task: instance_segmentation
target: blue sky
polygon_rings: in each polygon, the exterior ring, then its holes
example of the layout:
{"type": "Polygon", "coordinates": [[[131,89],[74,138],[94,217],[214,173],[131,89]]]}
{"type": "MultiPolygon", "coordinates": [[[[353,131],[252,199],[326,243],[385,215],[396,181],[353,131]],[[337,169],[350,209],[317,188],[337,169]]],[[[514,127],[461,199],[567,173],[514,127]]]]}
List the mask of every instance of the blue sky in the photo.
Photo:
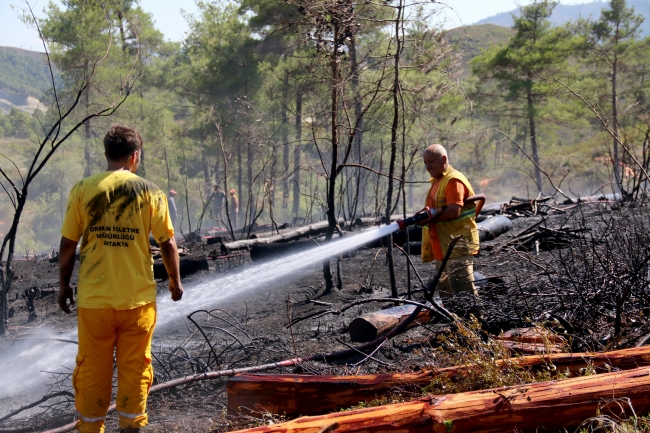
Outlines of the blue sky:
{"type": "MultiPolygon", "coordinates": [[[[449,28],[470,24],[498,13],[513,10],[519,5],[529,4],[531,0],[443,0],[449,6],[440,17],[445,21],[444,25],[449,28]]],[[[187,24],[181,14],[182,9],[192,14],[197,10],[194,0],[140,0],[141,7],[152,14],[158,28],[165,36],[166,40],[181,41],[188,29],[187,24]]],[[[0,0],[0,46],[12,46],[26,49],[42,51],[42,45],[35,30],[27,28],[19,19],[17,11],[12,6],[17,9],[25,8],[24,0],[0,0]]],[[[43,16],[43,11],[49,0],[27,0],[39,16],[43,16]]],[[[561,4],[575,4],[588,2],[584,0],[562,0],[561,4]]],[[[59,0],[52,0],[57,4],[59,0]]]]}

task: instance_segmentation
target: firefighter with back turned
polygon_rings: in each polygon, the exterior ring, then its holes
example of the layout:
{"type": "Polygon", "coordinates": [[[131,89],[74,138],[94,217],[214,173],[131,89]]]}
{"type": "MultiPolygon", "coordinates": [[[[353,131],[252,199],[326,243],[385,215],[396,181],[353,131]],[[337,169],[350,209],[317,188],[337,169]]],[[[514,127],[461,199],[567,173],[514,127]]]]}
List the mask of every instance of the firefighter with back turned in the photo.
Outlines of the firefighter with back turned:
{"type": "Polygon", "coordinates": [[[114,124],[103,139],[108,169],[78,182],[71,191],[62,228],[59,260],[60,286],[58,302],[61,309],[67,313],[75,302],[70,282],[74,266],[77,243],[81,239],[77,300],[78,306],[78,352],[72,381],[75,391],[75,402],[79,417],[76,427],[81,432],[103,432],[106,415],[111,401],[114,352],[116,357],[118,378],[116,406],[121,432],[137,432],[147,424],[146,401],[153,378],[151,362],[151,341],[156,321],[156,284],[153,277],[153,263],[149,241],[149,232],[160,245],[163,261],[169,276],[169,288],[173,301],[181,300],[183,290],[180,279],[178,254],[166,196],[156,185],[134,174],[139,166],[143,139],[135,129],[114,124]]]}

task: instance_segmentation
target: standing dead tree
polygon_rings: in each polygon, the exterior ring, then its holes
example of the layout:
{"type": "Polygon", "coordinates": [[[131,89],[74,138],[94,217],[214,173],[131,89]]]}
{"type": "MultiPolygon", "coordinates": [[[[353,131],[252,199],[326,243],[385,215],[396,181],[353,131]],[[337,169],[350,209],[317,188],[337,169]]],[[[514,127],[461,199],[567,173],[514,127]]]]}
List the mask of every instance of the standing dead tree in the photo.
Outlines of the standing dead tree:
{"type": "Polygon", "coordinates": [[[9,164],[0,166],[0,185],[6,194],[14,210],[11,225],[0,247],[0,260],[5,259],[0,268],[0,335],[6,334],[8,323],[8,294],[12,284],[14,275],[12,264],[19,224],[27,203],[29,187],[61,145],[89,120],[93,118],[111,116],[129,96],[131,88],[140,76],[140,46],[138,45],[127,74],[122,78],[117,94],[101,108],[93,112],[84,114],[82,118],[78,118],[79,104],[86,90],[93,80],[99,68],[107,59],[111,50],[113,31],[111,23],[107,20],[110,37],[104,53],[100,57],[88,59],[91,65],[88,74],[84,74],[72,87],[71,95],[67,97],[57,87],[54,77],[53,68],[47,44],[31,7],[27,4],[31,21],[38,31],[44,48],[52,85],[53,105],[49,112],[55,113],[50,125],[41,123],[41,131],[33,130],[38,138],[36,149],[27,164],[26,174],[22,173],[15,160],[1,153],[0,157],[9,164]]]}
{"type": "MultiPolygon", "coordinates": [[[[336,211],[338,178],[352,154],[355,138],[364,115],[379,93],[383,79],[383,72],[374,91],[370,93],[370,102],[359,112],[353,114],[348,112],[348,105],[344,95],[344,87],[347,81],[343,79],[343,67],[342,63],[349,38],[354,36],[359,30],[358,10],[359,6],[355,0],[338,1],[324,0],[309,2],[301,0],[291,1],[303,14],[300,20],[289,24],[306,28],[307,39],[315,48],[319,56],[327,65],[329,76],[324,80],[330,88],[329,122],[327,122],[330,129],[329,144],[327,151],[321,150],[317,139],[313,139],[319,155],[324,176],[326,180],[326,213],[329,224],[325,239],[330,240],[339,228],[336,211]]],[[[326,286],[325,293],[329,293],[334,287],[329,259],[323,263],[323,270],[326,286]]],[[[316,138],[316,132],[312,130],[312,135],[316,138]]],[[[358,70],[353,76],[358,76],[358,70]]]]}

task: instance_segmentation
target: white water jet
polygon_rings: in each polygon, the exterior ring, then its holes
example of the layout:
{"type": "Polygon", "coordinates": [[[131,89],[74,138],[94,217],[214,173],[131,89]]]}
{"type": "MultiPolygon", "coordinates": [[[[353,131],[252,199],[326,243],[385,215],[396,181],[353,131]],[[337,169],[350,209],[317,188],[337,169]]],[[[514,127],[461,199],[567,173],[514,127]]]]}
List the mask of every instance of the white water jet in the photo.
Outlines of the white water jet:
{"type": "Polygon", "coordinates": [[[212,280],[195,285],[184,294],[182,300],[174,303],[168,296],[158,300],[158,317],[157,326],[163,326],[172,321],[185,316],[196,310],[207,308],[234,295],[239,295],[264,285],[280,278],[296,276],[300,270],[319,263],[325,259],[337,256],[347,251],[358,248],[375,239],[388,235],[398,229],[397,223],[393,224],[352,236],[348,236],[305,251],[299,252],[251,267],[239,273],[221,277],[217,276],[212,280]]]}
{"type": "MultiPolygon", "coordinates": [[[[308,250],[296,253],[244,269],[240,272],[226,276],[216,275],[210,280],[187,287],[181,301],[173,302],[167,293],[159,296],[157,302],[158,308],[157,329],[200,309],[209,309],[230,297],[252,291],[280,278],[296,277],[301,270],[319,263],[325,259],[337,256],[350,250],[356,249],[371,241],[388,235],[398,229],[397,222],[389,225],[355,235],[342,238],[308,250]]],[[[21,393],[30,389],[43,388],[48,382],[49,375],[47,371],[63,371],[67,368],[73,370],[77,349],[76,345],[57,341],[48,341],[40,339],[27,339],[19,342],[2,341],[4,349],[0,357],[0,397],[21,393]]],[[[39,338],[48,337],[73,340],[77,339],[77,331],[54,335],[45,331],[39,338]]]]}

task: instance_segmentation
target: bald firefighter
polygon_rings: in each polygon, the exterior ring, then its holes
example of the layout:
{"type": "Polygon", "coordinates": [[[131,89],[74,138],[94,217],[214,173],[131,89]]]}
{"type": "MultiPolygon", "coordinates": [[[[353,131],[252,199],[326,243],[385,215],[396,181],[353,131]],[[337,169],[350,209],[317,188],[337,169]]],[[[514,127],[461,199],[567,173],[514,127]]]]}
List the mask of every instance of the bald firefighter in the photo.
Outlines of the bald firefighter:
{"type": "Polygon", "coordinates": [[[452,252],[444,273],[438,285],[439,296],[444,299],[463,292],[478,295],[473,282],[473,260],[479,249],[479,239],[477,226],[475,221],[476,211],[475,203],[465,204],[465,199],[475,194],[471,185],[464,175],[450,166],[446,149],[441,144],[433,144],[425,149],[423,158],[426,169],[430,175],[431,186],[426,198],[425,206],[436,210],[436,217],[423,227],[422,250],[422,262],[435,261],[437,269],[440,266],[453,237],[462,236],[452,252]]]}
{"type": "Polygon", "coordinates": [[[79,416],[76,428],[82,432],[103,432],[106,415],[111,401],[114,352],[117,362],[118,384],[116,403],[121,432],[137,432],[147,424],[146,403],[153,376],[151,361],[151,342],[156,320],[156,284],[153,277],[153,263],[149,240],[150,232],[160,245],[163,261],[169,276],[169,288],[173,301],[181,300],[183,290],[180,279],[178,254],[166,196],[158,187],[134,174],[139,166],[143,140],[137,130],[121,125],[113,125],[103,139],[107,166],[105,171],[79,181],[71,191],[63,223],[59,257],[60,287],[58,301],[60,308],[68,314],[75,301],[70,282],[73,270],[77,245],[81,237],[77,299],[79,346],[73,378],[76,406],[79,416]]]}

